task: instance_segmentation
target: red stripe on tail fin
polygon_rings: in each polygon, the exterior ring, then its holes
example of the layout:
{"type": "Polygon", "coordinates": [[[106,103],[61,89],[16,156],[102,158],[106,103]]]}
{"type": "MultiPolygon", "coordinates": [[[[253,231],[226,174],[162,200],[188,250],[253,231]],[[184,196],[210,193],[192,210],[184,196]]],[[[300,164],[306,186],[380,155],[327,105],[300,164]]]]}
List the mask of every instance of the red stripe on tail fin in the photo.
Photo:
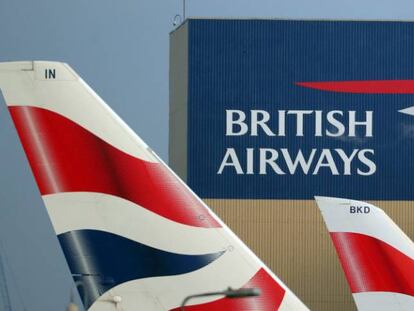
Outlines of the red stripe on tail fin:
{"type": "Polygon", "coordinates": [[[70,120],[58,114],[42,108],[23,106],[13,106],[9,109],[30,163],[33,172],[42,195],[64,192],[98,192],[118,196],[131,201],[161,216],[183,224],[200,227],[221,227],[218,223],[188,189],[160,163],[152,163],[131,156],[119,150],[70,120]]]}
{"type": "Polygon", "coordinates": [[[351,289],[352,293],[371,292],[391,292],[404,294],[414,296],[414,260],[388,244],[372,237],[361,234],[346,232],[331,232],[331,237],[336,249],[351,289]]]}
{"type": "MultiPolygon", "coordinates": [[[[272,278],[264,269],[260,269],[257,273],[243,288],[259,288],[261,291],[261,295],[257,297],[252,297],[235,299],[225,298],[219,299],[212,302],[190,306],[186,306],[185,310],[191,311],[228,310],[249,311],[253,310],[268,311],[274,311],[278,309],[282,303],[285,294],[285,290],[277,283],[272,278]]],[[[179,311],[181,308],[176,308],[170,311],[179,311]]]]}

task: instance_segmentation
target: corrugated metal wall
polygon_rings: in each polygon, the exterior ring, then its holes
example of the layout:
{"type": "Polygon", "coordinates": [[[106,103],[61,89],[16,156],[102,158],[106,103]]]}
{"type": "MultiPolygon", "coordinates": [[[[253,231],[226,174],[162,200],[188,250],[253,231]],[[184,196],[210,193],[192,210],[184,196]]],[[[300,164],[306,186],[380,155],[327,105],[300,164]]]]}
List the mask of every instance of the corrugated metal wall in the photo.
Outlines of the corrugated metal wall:
{"type": "MultiPolygon", "coordinates": [[[[289,200],[285,201],[267,200],[204,200],[230,228],[306,303],[311,310],[320,311],[341,311],[356,310],[351,294],[325,226],[314,201],[307,201],[289,200]]],[[[410,237],[414,237],[414,203],[406,201],[370,201],[370,203],[382,208],[410,237]]]]}
{"type": "Polygon", "coordinates": [[[327,311],[338,310],[356,310],[346,281],[342,272],[332,244],[316,205],[313,201],[303,201],[245,200],[206,200],[206,202],[245,243],[302,299],[311,310],[327,311]]]}

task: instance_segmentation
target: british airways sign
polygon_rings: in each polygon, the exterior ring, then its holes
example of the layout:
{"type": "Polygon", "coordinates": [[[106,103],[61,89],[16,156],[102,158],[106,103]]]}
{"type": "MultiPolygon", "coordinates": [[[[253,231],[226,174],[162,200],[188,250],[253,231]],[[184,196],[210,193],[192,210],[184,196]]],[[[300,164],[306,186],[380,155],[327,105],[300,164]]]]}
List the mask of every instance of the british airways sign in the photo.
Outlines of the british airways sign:
{"type": "Polygon", "coordinates": [[[187,183],[204,198],[289,199],[310,199],[315,195],[350,197],[369,200],[414,200],[414,107],[414,59],[408,47],[414,45],[414,23],[283,21],[194,21],[189,36],[189,67],[187,183]]]}
{"type": "MultiPolygon", "coordinates": [[[[236,174],[263,174],[274,173],[281,175],[289,174],[293,175],[298,173],[318,175],[320,171],[326,169],[333,175],[351,175],[354,170],[356,174],[365,176],[374,174],[377,168],[374,160],[375,150],[367,148],[360,149],[355,148],[348,154],[343,148],[327,149],[310,148],[305,153],[300,147],[292,154],[290,149],[286,148],[277,149],[265,147],[266,148],[247,148],[242,152],[246,152],[246,159],[244,164],[240,163],[237,152],[234,148],[227,148],[217,173],[222,174],[226,168],[233,169],[236,174]],[[259,158],[258,167],[255,168],[254,156],[259,158]],[[337,164],[335,157],[339,160],[337,164]]],[[[268,124],[271,119],[271,114],[264,110],[250,110],[248,119],[245,112],[241,110],[226,110],[226,136],[243,136],[248,135],[256,137],[260,135],[266,135],[272,137],[285,137],[289,135],[296,137],[304,137],[308,136],[319,137],[335,137],[349,139],[368,139],[373,137],[373,111],[365,111],[361,121],[356,120],[356,111],[333,110],[326,112],[319,110],[277,110],[277,130],[273,130],[268,124]],[[312,124],[312,131],[305,133],[304,128],[305,121],[312,124]],[[359,138],[356,133],[357,127],[363,127],[363,133],[359,138]],[[292,134],[287,127],[285,122],[292,123],[293,129],[292,134]],[[346,125],[340,118],[348,119],[346,125]]]]}

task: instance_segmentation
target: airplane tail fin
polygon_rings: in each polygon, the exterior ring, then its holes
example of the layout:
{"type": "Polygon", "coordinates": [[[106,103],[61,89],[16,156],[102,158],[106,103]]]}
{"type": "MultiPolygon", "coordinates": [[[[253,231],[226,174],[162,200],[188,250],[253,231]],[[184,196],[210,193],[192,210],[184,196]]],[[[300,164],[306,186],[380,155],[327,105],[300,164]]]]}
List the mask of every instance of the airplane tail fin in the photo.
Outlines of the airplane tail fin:
{"type": "Polygon", "coordinates": [[[263,291],[260,297],[237,300],[212,297],[193,302],[192,310],[308,310],[295,295],[276,277],[262,263],[103,101],[67,64],[55,62],[35,62],[0,63],[0,88],[4,96],[55,230],[86,307],[90,310],[113,310],[113,305],[120,306],[125,310],[174,310],[186,296],[208,291],[215,291],[228,288],[257,287],[263,291]]]}
{"type": "Polygon", "coordinates": [[[414,280],[412,276],[414,272],[414,244],[407,236],[387,215],[384,211],[373,205],[363,202],[347,199],[324,197],[315,197],[317,203],[326,224],[354,298],[359,311],[377,310],[381,311],[390,310],[403,311],[414,310],[414,280]]]}

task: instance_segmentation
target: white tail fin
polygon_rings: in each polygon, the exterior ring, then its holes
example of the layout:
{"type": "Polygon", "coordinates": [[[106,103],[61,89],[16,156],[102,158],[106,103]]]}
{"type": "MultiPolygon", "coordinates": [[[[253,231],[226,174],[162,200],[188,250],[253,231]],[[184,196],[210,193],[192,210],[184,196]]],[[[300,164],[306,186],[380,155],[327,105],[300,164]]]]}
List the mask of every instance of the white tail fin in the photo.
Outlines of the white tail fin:
{"type": "Polygon", "coordinates": [[[67,64],[52,62],[17,62],[0,64],[0,86],[13,119],[54,227],[86,306],[91,310],[113,310],[114,305],[123,310],[171,310],[177,308],[186,296],[203,292],[222,290],[226,288],[259,287],[263,294],[258,298],[234,299],[211,297],[195,302],[185,310],[308,310],[204,204],[151,150],[77,75],[67,64]]]}
{"type": "Polygon", "coordinates": [[[357,306],[359,311],[384,311],[388,310],[403,311],[414,310],[414,244],[388,216],[380,209],[368,203],[346,199],[322,197],[315,197],[324,219],[337,252],[357,306]]]}

